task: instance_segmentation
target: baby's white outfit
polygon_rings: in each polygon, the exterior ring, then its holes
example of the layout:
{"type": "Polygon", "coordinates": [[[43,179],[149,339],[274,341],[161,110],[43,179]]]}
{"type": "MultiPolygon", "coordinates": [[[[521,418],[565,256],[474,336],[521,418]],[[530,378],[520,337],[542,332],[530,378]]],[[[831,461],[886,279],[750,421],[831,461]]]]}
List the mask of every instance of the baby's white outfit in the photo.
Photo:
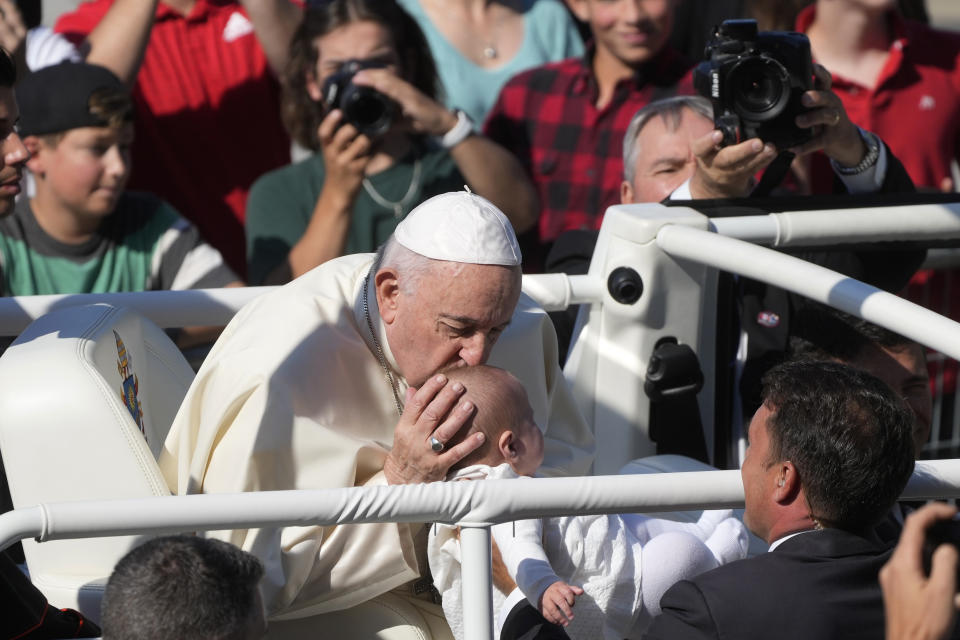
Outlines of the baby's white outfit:
{"type": "MultiPolygon", "coordinates": [[[[745,527],[727,511],[706,511],[698,523],[684,523],[647,517],[639,514],[585,515],[515,521],[492,526],[492,534],[508,571],[530,603],[537,609],[544,590],[558,580],[583,588],[584,594],[576,598],[573,621],[564,629],[573,640],[600,637],[612,640],[641,637],[653,616],[659,613],[659,598],[673,584],[730,561],[746,558],[748,538],[745,527]]],[[[433,525],[428,541],[428,557],[435,585],[442,595],[444,613],[456,638],[463,638],[459,543],[454,526],[433,525]]],[[[520,477],[506,464],[494,468],[479,464],[459,471],[452,479],[504,479],[520,477]]],[[[493,589],[496,629],[500,628],[508,611],[500,611],[507,595],[493,589]]]]}

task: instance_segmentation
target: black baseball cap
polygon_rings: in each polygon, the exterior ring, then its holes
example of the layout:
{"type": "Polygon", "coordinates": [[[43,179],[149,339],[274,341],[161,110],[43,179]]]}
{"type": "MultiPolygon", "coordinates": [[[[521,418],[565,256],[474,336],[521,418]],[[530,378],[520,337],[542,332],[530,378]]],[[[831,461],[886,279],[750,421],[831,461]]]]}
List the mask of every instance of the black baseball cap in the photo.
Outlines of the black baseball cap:
{"type": "Polygon", "coordinates": [[[105,89],[129,95],[129,90],[117,76],[104,67],[80,62],[65,62],[32,72],[17,84],[15,92],[20,114],[19,131],[22,136],[58,133],[81,127],[102,127],[110,124],[90,111],[90,97],[96,91],[105,89]]]}

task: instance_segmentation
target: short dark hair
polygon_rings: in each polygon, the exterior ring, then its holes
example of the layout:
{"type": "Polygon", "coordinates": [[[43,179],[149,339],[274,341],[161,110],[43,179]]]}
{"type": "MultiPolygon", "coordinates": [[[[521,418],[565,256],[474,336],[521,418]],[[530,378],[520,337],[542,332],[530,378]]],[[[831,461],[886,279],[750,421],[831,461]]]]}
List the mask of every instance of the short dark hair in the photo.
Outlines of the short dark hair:
{"type": "Polygon", "coordinates": [[[895,503],[914,468],[912,436],[913,417],[908,407],[882,381],[863,371],[835,362],[796,361],[781,364],[768,371],[763,380],[763,400],[772,414],[768,421],[771,462],[791,461],[796,469],[813,518],[825,526],[861,533],[880,520],[895,503]]]}
{"type": "Polygon", "coordinates": [[[197,640],[242,638],[258,612],[257,588],[264,569],[257,558],[226,542],[186,535],[157,537],[128,552],[117,564],[107,584],[102,605],[102,627],[104,640],[157,640],[173,638],[189,638],[197,640]]]}
{"type": "Polygon", "coordinates": [[[0,47],[0,87],[12,88],[15,84],[17,79],[16,65],[11,55],[4,49],[0,47]]]}
{"type": "Polygon", "coordinates": [[[404,79],[433,100],[439,96],[439,82],[435,63],[425,37],[415,20],[393,0],[327,0],[307,4],[301,24],[291,39],[288,61],[283,73],[281,112],[284,124],[292,138],[301,146],[315,151],[319,149],[317,130],[325,112],[308,95],[306,87],[306,72],[315,69],[319,53],[313,41],[339,28],[356,22],[369,21],[381,25],[392,34],[404,79]]]}
{"type": "Polygon", "coordinates": [[[792,325],[789,350],[791,359],[854,361],[869,348],[878,347],[897,350],[918,345],[914,340],[863,319],[823,305],[812,303],[798,310],[791,321],[792,325]]]}

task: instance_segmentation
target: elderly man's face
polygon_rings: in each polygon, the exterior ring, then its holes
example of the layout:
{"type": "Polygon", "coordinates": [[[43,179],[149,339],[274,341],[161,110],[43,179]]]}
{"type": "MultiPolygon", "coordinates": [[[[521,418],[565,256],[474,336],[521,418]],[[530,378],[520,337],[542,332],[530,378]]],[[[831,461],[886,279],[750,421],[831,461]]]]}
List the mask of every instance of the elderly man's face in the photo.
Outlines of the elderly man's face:
{"type": "Polygon", "coordinates": [[[748,445],[741,467],[741,474],[745,497],[744,524],[756,535],[769,542],[768,536],[772,527],[771,509],[774,503],[773,494],[776,490],[778,480],[776,476],[778,465],[771,461],[771,446],[768,423],[769,418],[773,413],[767,405],[763,404],[754,415],[750,423],[748,433],[748,445]]]}
{"type": "Polygon", "coordinates": [[[659,116],[655,116],[648,121],[638,134],[636,145],[635,171],[630,181],[624,181],[621,186],[621,200],[624,204],[651,202],[660,202],[694,174],[696,163],[692,150],[693,141],[706,135],[714,129],[714,123],[710,120],[684,107],[678,128],[673,129],[670,122],[659,116]]]}
{"type": "Polygon", "coordinates": [[[401,372],[410,386],[418,387],[434,373],[443,367],[473,365],[485,363],[494,344],[510,321],[520,295],[520,269],[501,266],[452,263],[441,263],[429,269],[419,280],[414,290],[405,290],[401,281],[400,287],[388,300],[380,301],[381,315],[386,325],[389,344],[401,372]]]}

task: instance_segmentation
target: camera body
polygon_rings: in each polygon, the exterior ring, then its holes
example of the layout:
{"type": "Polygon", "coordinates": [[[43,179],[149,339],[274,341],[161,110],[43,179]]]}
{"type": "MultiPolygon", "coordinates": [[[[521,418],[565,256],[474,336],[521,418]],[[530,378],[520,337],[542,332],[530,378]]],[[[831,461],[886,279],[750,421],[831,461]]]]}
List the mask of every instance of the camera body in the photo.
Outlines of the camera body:
{"type": "Polygon", "coordinates": [[[340,69],[325,80],[322,87],[322,99],[326,109],[340,109],[344,117],[344,121],[353,125],[360,133],[372,138],[376,138],[384,134],[391,126],[399,111],[398,105],[390,98],[370,87],[353,84],[353,76],[362,69],[383,67],[381,64],[359,60],[347,60],[340,69]]]}
{"type": "Polygon", "coordinates": [[[697,92],[712,100],[715,124],[724,135],[722,146],[734,144],[756,137],[773,144],[781,150],[802,144],[813,137],[813,129],[796,127],[795,117],[808,110],[801,104],[801,94],[813,88],[813,66],[808,38],[803,34],[792,32],[758,32],[756,20],[725,20],[716,30],[705,51],[705,60],[694,69],[693,80],[697,92]]]}
{"type": "MultiPolygon", "coordinates": [[[[929,527],[926,533],[923,545],[921,558],[924,574],[929,576],[931,569],[933,552],[942,544],[950,544],[960,549],[960,520],[951,519],[947,520],[939,520],[929,527]]],[[[958,584],[960,590],[960,564],[957,569],[958,584]]]]}

